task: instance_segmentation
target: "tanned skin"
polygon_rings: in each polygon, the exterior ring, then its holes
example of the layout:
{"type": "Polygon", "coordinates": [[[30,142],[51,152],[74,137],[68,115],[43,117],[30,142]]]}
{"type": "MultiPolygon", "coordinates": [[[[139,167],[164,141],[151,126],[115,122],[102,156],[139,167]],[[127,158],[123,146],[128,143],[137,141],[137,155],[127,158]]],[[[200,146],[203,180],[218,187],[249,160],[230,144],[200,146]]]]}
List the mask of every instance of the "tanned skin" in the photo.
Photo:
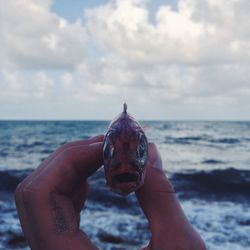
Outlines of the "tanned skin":
{"type": "Polygon", "coordinates": [[[147,171],[144,184],[136,193],[140,205],[147,219],[148,219],[152,236],[148,246],[142,250],[206,250],[205,244],[199,235],[194,229],[187,219],[181,207],[171,184],[164,174],[162,166],[162,159],[154,143],[149,143],[149,153],[147,171]]]}
{"type": "MultiPolygon", "coordinates": [[[[22,228],[26,238],[32,250],[97,250],[98,248],[94,245],[83,231],[79,227],[80,217],[80,213],[85,201],[88,187],[87,178],[103,165],[102,155],[103,135],[88,140],[75,142],[66,144],[55,151],[44,161],[40,164],[36,170],[22,182],[18,186],[16,192],[16,204],[22,228]]],[[[152,237],[149,244],[144,250],[206,250],[205,246],[201,238],[192,227],[186,218],[180,206],[173,189],[166,177],[162,169],[162,161],[155,145],[150,143],[149,146],[149,156],[146,176],[144,185],[136,192],[137,197],[144,213],[149,221],[152,237]]]]}

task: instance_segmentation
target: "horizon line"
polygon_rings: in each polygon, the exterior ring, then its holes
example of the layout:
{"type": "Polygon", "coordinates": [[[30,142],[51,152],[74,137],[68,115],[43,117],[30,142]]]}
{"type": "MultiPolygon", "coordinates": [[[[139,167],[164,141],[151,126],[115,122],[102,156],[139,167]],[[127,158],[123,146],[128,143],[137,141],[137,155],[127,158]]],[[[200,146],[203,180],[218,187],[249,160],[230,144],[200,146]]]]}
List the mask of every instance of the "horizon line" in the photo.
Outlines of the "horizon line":
{"type": "MultiPolygon", "coordinates": [[[[66,121],[73,122],[85,122],[89,121],[102,122],[108,122],[114,120],[112,119],[52,119],[48,118],[44,119],[32,118],[26,118],[22,119],[16,118],[10,118],[6,119],[4,118],[0,118],[0,122],[2,122],[7,121],[5,122],[12,121],[21,121],[19,122],[25,121],[29,122],[36,121],[40,121],[57,122],[55,121],[64,122],[68,122],[66,121]]],[[[174,121],[187,122],[231,122],[250,122],[250,119],[205,119],[178,119],[174,118],[176,119],[136,119],[139,121],[143,121],[148,122],[146,121],[153,122],[170,122],[174,121]]]]}

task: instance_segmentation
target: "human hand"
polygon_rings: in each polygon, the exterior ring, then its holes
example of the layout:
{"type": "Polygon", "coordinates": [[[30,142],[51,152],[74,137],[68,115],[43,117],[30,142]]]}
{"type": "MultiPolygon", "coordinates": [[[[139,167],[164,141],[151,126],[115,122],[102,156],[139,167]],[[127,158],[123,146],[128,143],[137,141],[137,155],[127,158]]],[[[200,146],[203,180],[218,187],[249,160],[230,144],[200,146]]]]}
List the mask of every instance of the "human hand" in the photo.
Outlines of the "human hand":
{"type": "Polygon", "coordinates": [[[149,245],[142,250],[165,250],[180,249],[205,250],[206,248],[204,243],[201,238],[188,221],[183,211],[175,194],[175,192],[170,182],[167,178],[163,170],[161,156],[155,144],[149,142],[148,153],[148,158],[146,175],[144,184],[136,193],[138,200],[143,211],[149,222],[152,236],[149,245]]]}
{"type": "Polygon", "coordinates": [[[71,249],[75,250],[79,249],[84,250],[97,249],[90,241],[86,235],[79,229],[80,213],[86,199],[87,187],[87,183],[86,179],[98,169],[102,164],[102,152],[103,136],[98,136],[88,140],[69,143],[62,146],[41,163],[39,167],[19,185],[16,191],[16,203],[22,228],[31,248],[35,250],[40,250],[71,249]]]}
{"type": "Polygon", "coordinates": [[[148,148],[148,159],[146,169],[147,167],[146,174],[144,184],[136,193],[136,194],[144,213],[149,220],[158,219],[158,218],[160,214],[164,215],[165,213],[164,211],[160,211],[161,207],[156,205],[159,201],[159,197],[163,195],[163,194],[174,195],[175,192],[171,184],[167,178],[163,170],[162,161],[159,151],[154,143],[149,143],[148,148]]]}

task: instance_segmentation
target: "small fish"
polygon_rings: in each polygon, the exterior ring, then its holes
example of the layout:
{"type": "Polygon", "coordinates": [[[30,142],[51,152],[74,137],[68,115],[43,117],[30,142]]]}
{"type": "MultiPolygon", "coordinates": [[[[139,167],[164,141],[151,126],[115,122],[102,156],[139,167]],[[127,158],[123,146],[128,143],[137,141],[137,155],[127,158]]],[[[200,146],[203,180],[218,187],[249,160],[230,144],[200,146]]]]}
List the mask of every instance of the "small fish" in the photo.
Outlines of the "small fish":
{"type": "Polygon", "coordinates": [[[148,141],[144,131],[140,125],[131,115],[127,113],[127,103],[124,104],[123,112],[114,120],[110,124],[107,130],[104,140],[103,149],[104,169],[107,183],[113,191],[122,195],[127,195],[132,192],[133,192],[143,185],[146,171],[146,167],[148,155],[148,141]]]}

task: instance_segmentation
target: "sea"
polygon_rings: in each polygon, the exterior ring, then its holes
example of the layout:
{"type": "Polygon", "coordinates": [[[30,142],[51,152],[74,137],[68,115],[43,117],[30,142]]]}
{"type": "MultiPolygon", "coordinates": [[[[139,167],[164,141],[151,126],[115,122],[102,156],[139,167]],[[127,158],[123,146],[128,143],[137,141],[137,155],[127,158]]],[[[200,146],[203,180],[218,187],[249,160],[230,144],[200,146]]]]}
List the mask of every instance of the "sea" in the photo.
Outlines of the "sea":
{"type": "MultiPolygon", "coordinates": [[[[243,250],[250,249],[250,122],[210,121],[141,121],[149,140],[156,143],[161,153],[165,172],[175,188],[180,203],[189,220],[205,241],[208,249],[213,250],[243,250]]],[[[14,192],[17,185],[28,175],[51,153],[61,145],[71,141],[88,138],[105,132],[109,122],[105,121],[0,121],[0,249],[30,249],[23,235],[16,210],[14,199],[14,192]]],[[[90,189],[86,203],[81,215],[81,227],[98,247],[103,250],[138,250],[150,240],[150,233],[148,223],[139,206],[134,194],[124,197],[114,194],[106,185],[102,168],[89,178],[90,189]]]]}

